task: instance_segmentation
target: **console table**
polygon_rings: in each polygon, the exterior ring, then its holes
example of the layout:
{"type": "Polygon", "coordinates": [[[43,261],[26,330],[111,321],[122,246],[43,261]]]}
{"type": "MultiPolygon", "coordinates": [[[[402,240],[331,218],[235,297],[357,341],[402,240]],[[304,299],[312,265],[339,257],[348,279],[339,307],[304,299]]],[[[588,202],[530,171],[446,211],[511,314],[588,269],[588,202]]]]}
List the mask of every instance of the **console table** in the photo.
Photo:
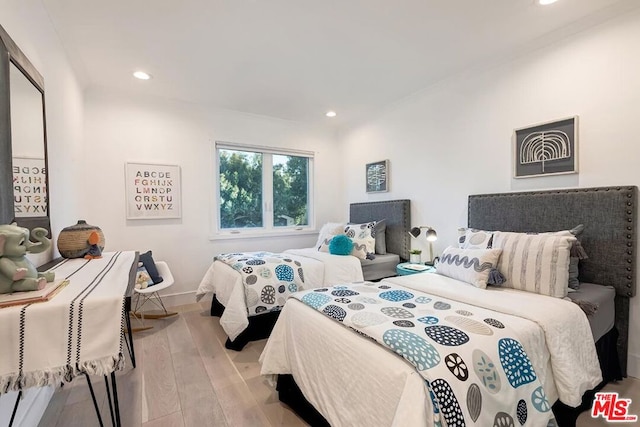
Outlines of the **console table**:
{"type": "MultiPolygon", "coordinates": [[[[105,252],[100,259],[65,259],[48,269],[55,272],[56,281],[67,279],[69,283],[48,301],[14,306],[0,309],[0,339],[3,349],[0,353],[0,393],[69,382],[79,375],[104,375],[108,390],[110,375],[113,395],[108,397],[114,425],[120,425],[115,372],[124,368],[123,333],[128,318],[125,314],[133,286],[138,256],[136,251],[123,252],[105,252]],[[115,406],[111,408],[111,396],[115,406]]],[[[89,381],[90,388],[101,426],[102,422],[93,393],[93,389],[89,381]]],[[[127,344],[133,352],[133,342],[127,344]]],[[[16,400],[16,410],[20,399],[16,400]]]]}

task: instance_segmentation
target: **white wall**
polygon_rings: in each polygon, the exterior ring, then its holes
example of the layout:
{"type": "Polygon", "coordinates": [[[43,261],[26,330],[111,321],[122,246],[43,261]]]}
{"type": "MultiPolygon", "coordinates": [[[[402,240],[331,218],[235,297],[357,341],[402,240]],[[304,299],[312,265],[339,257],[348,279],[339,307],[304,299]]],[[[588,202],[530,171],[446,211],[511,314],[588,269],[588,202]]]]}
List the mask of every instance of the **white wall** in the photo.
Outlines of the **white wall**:
{"type": "Polygon", "coordinates": [[[170,304],[195,302],[193,294],[215,255],[221,252],[259,250],[281,251],[288,248],[313,246],[318,236],[313,234],[289,237],[224,240],[210,240],[211,193],[213,189],[212,144],[217,140],[267,146],[303,149],[315,152],[316,219],[320,223],[347,219],[340,175],[334,172],[334,165],[341,164],[333,132],[315,129],[291,122],[220,110],[209,110],[185,103],[154,98],[137,98],[100,89],[92,89],[85,94],[85,125],[86,173],[81,179],[83,183],[83,205],[78,218],[100,227],[105,234],[106,250],[152,250],[156,260],[167,260],[177,283],[167,290],[168,294],[184,296],[168,300],[170,304]],[[124,168],[127,161],[180,165],[182,181],[182,219],[126,220],[124,168]]]}
{"type": "MultiPolygon", "coordinates": [[[[345,158],[360,158],[360,166],[349,169],[346,182],[352,183],[347,190],[346,199],[352,201],[365,199],[363,170],[366,162],[391,159],[391,192],[375,198],[410,198],[412,202],[412,223],[416,225],[431,225],[438,231],[437,254],[455,241],[457,228],[466,225],[466,202],[469,194],[527,189],[640,184],[640,173],[637,163],[640,158],[640,145],[636,139],[640,109],[640,57],[637,52],[640,41],[640,13],[634,12],[537,51],[524,53],[517,59],[457,75],[395,105],[340,137],[346,149],[345,158]],[[513,129],[572,115],[579,115],[579,174],[519,180],[511,179],[511,140],[513,129]]],[[[629,375],[640,376],[640,296],[631,300],[629,375]]]]}
{"type": "Polygon", "coordinates": [[[75,75],[46,12],[38,0],[0,0],[0,23],[45,79],[45,102],[49,167],[50,203],[52,229],[54,237],[76,214],[76,210],[80,203],[80,184],[77,177],[82,175],[81,162],[83,151],[82,137],[83,123],[83,103],[82,88],[75,75]]]}
{"type": "MultiPolygon", "coordinates": [[[[66,57],[66,53],[60,44],[46,12],[38,0],[0,0],[0,23],[11,37],[43,76],[45,84],[46,111],[48,145],[51,210],[51,222],[54,235],[73,218],[77,216],[76,210],[81,196],[77,176],[81,176],[82,138],[83,107],[82,90],[66,57]]],[[[52,393],[52,388],[30,390],[19,407],[15,425],[34,425],[44,410],[52,393]],[[42,400],[34,397],[39,394],[46,396],[42,400]]],[[[0,420],[8,423],[15,400],[15,395],[5,395],[0,403],[0,420]]],[[[34,263],[45,262],[53,256],[54,250],[36,257],[34,263]]]]}

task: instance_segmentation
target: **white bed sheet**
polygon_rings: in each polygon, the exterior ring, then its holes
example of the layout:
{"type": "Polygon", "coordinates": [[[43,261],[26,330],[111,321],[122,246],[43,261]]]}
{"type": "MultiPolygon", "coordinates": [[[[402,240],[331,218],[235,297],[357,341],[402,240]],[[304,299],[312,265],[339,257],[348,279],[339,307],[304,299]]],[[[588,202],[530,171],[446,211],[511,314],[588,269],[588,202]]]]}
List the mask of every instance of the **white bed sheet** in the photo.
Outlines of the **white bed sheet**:
{"type": "MultiPolygon", "coordinates": [[[[241,275],[230,266],[220,261],[214,261],[205,274],[199,285],[195,298],[199,300],[208,293],[213,293],[221,304],[225,306],[225,310],[220,319],[220,323],[224,331],[232,341],[247,328],[249,323],[243,283],[241,275]]],[[[358,258],[351,256],[339,256],[317,251],[315,248],[285,250],[293,259],[303,263],[305,279],[305,285],[306,289],[348,282],[355,282],[363,280],[361,265],[358,258]]]]}
{"type": "MultiPolygon", "coordinates": [[[[560,400],[567,405],[575,407],[581,404],[583,394],[601,382],[602,378],[594,341],[587,317],[577,304],[566,300],[508,288],[490,287],[485,290],[477,288],[466,283],[433,273],[390,278],[385,280],[395,284],[435,294],[464,303],[475,304],[503,313],[528,319],[536,324],[544,332],[546,348],[551,358],[554,379],[560,400]]],[[[525,347],[530,357],[529,349],[525,347]]]]}
{"type": "MultiPolygon", "coordinates": [[[[294,299],[288,299],[260,358],[262,375],[292,374],[306,398],[319,410],[332,426],[365,426],[378,425],[401,426],[432,426],[431,400],[427,396],[423,380],[412,365],[389,350],[359,335],[294,299]]],[[[461,294],[467,303],[482,301],[492,308],[499,305],[499,300],[510,301],[511,311],[534,312],[527,317],[549,316],[555,319],[548,322],[543,319],[532,321],[514,313],[513,326],[518,330],[519,338],[531,360],[550,402],[558,398],[557,380],[568,404],[576,406],[584,391],[597,385],[601,378],[594,347],[592,359],[589,345],[577,345],[585,354],[567,355],[584,372],[575,383],[565,376],[568,369],[562,361],[559,367],[553,366],[553,359],[563,358],[559,355],[552,356],[546,343],[552,342],[551,347],[557,346],[559,337],[547,323],[562,322],[561,328],[568,329],[566,325],[581,324],[580,316],[584,317],[585,326],[577,328],[580,332],[574,341],[580,341],[580,334],[586,333],[584,340],[593,342],[586,318],[583,313],[574,311],[571,303],[564,301],[563,309],[558,309],[558,305],[544,297],[519,291],[484,292],[465,283],[435,274],[421,274],[388,279],[397,285],[439,294],[438,289],[444,290],[444,296],[458,301],[461,294]],[[529,311],[529,304],[534,304],[539,307],[529,311]],[[548,309],[539,309],[545,303],[549,304],[548,309]],[[560,378],[553,377],[557,368],[560,378]]]]}

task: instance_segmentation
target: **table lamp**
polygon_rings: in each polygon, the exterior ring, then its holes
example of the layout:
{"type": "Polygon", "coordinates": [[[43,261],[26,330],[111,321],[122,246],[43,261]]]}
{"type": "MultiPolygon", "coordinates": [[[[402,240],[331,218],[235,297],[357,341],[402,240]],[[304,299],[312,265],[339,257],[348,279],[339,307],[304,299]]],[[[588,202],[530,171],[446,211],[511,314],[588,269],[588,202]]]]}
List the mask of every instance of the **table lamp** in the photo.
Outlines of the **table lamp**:
{"type": "Polygon", "coordinates": [[[422,233],[422,229],[426,229],[425,233],[426,239],[429,244],[429,260],[424,264],[433,266],[434,263],[433,254],[433,242],[437,240],[437,235],[436,230],[429,226],[420,226],[418,227],[414,227],[408,232],[412,237],[416,238],[422,233]]]}

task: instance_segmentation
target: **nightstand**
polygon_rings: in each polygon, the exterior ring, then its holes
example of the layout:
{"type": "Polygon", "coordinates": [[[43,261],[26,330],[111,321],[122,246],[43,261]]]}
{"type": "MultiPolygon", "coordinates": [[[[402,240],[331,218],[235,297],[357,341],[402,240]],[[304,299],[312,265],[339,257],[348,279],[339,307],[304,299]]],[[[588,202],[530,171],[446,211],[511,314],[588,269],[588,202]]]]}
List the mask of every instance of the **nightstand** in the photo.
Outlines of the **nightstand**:
{"type": "Polygon", "coordinates": [[[429,266],[422,264],[416,264],[408,262],[404,262],[406,263],[401,263],[397,265],[396,270],[397,274],[402,276],[403,275],[409,275],[419,273],[432,273],[436,271],[435,267],[429,266]]]}

